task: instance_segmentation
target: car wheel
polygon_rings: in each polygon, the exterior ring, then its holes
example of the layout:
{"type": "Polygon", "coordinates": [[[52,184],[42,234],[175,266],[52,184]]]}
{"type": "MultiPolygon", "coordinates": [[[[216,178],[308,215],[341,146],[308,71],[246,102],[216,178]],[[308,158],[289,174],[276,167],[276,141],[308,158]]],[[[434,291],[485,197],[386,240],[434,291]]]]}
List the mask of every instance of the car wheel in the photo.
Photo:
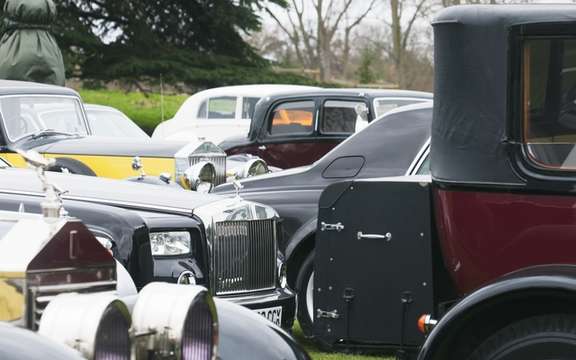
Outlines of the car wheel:
{"type": "Polygon", "coordinates": [[[77,160],[68,158],[56,158],[56,163],[48,168],[48,171],[74,174],[90,176],[96,176],[96,174],[87,166],[81,162],[77,160]]]}
{"type": "Polygon", "coordinates": [[[576,359],[576,316],[568,314],[556,314],[532,317],[518,321],[500,330],[485,341],[475,350],[468,360],[563,360],[576,359]]]}
{"type": "Polygon", "coordinates": [[[314,306],[313,304],[314,286],[314,251],[312,251],[306,258],[299,271],[296,281],[296,290],[298,294],[298,312],[297,316],[302,330],[305,336],[310,338],[313,337],[314,306]]]}

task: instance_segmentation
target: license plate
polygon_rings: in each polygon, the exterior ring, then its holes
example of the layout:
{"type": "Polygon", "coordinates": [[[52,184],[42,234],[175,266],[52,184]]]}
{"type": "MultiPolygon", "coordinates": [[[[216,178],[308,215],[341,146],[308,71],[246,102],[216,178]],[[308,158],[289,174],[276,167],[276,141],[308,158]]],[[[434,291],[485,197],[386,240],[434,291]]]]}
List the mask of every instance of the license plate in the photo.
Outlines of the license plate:
{"type": "Polygon", "coordinates": [[[254,309],[254,311],[267,319],[273,323],[279,326],[281,326],[282,320],[282,309],[281,305],[276,307],[267,308],[259,309],[254,309]]]}

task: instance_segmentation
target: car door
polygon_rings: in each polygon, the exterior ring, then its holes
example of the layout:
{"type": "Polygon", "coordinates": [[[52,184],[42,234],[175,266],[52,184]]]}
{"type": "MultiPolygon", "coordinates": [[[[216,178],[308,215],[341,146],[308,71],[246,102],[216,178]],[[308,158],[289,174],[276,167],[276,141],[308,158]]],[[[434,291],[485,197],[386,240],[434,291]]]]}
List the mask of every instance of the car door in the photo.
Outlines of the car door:
{"type": "Polygon", "coordinates": [[[403,181],[380,179],[341,182],[331,185],[323,192],[320,201],[316,241],[314,291],[314,333],[321,341],[332,344],[342,339],[346,342],[359,342],[398,346],[416,346],[422,343],[424,336],[417,331],[416,324],[420,315],[433,312],[432,261],[432,246],[433,236],[430,182],[411,175],[429,175],[429,144],[425,143],[403,181]]]}
{"type": "Polygon", "coordinates": [[[258,146],[258,155],[267,161],[270,165],[282,168],[289,168],[311,164],[320,158],[342,141],[356,131],[357,125],[361,120],[356,113],[357,107],[366,108],[365,100],[358,98],[315,98],[285,101],[275,105],[269,114],[268,118],[267,129],[261,133],[261,138],[256,145],[258,146]]]}

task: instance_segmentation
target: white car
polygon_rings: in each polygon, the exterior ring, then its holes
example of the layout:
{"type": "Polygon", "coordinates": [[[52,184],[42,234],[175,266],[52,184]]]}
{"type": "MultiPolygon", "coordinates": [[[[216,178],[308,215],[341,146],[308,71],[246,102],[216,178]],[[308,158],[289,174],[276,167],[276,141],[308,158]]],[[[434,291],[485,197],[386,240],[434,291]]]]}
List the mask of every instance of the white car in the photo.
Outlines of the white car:
{"type": "Polygon", "coordinates": [[[122,112],[112,107],[92,104],[85,104],[85,107],[90,127],[94,136],[131,138],[150,139],[150,137],[137,125],[127,116],[122,112]]]}
{"type": "Polygon", "coordinates": [[[214,88],[199,92],[189,97],[182,105],[173,118],[158,125],[151,138],[170,140],[206,140],[218,144],[225,139],[232,136],[247,136],[256,103],[262,98],[277,93],[286,93],[292,91],[312,90],[319,88],[307,86],[287,85],[264,85],[244,85],[214,88]]]}

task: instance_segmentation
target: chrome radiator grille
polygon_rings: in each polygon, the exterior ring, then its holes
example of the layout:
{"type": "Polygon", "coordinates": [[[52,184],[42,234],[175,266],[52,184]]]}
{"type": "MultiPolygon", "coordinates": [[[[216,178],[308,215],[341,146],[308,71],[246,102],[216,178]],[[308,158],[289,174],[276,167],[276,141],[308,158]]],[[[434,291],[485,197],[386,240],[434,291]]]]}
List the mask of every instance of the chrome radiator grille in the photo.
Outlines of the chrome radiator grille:
{"type": "Polygon", "coordinates": [[[43,313],[49,302],[59,294],[68,293],[89,293],[115,291],[116,289],[116,280],[111,280],[109,281],[104,281],[57,285],[35,286],[28,289],[28,296],[29,302],[27,306],[27,327],[32,330],[37,330],[43,313]]]}
{"type": "Polygon", "coordinates": [[[235,294],[257,290],[263,290],[275,288],[276,274],[276,219],[266,220],[234,221],[216,222],[213,249],[213,262],[215,291],[216,295],[235,294]]]}
{"type": "Polygon", "coordinates": [[[216,181],[215,186],[222,184],[226,182],[226,154],[219,154],[213,153],[215,154],[195,154],[190,156],[189,161],[191,166],[202,161],[208,161],[212,162],[215,166],[216,172],[216,181]]]}

